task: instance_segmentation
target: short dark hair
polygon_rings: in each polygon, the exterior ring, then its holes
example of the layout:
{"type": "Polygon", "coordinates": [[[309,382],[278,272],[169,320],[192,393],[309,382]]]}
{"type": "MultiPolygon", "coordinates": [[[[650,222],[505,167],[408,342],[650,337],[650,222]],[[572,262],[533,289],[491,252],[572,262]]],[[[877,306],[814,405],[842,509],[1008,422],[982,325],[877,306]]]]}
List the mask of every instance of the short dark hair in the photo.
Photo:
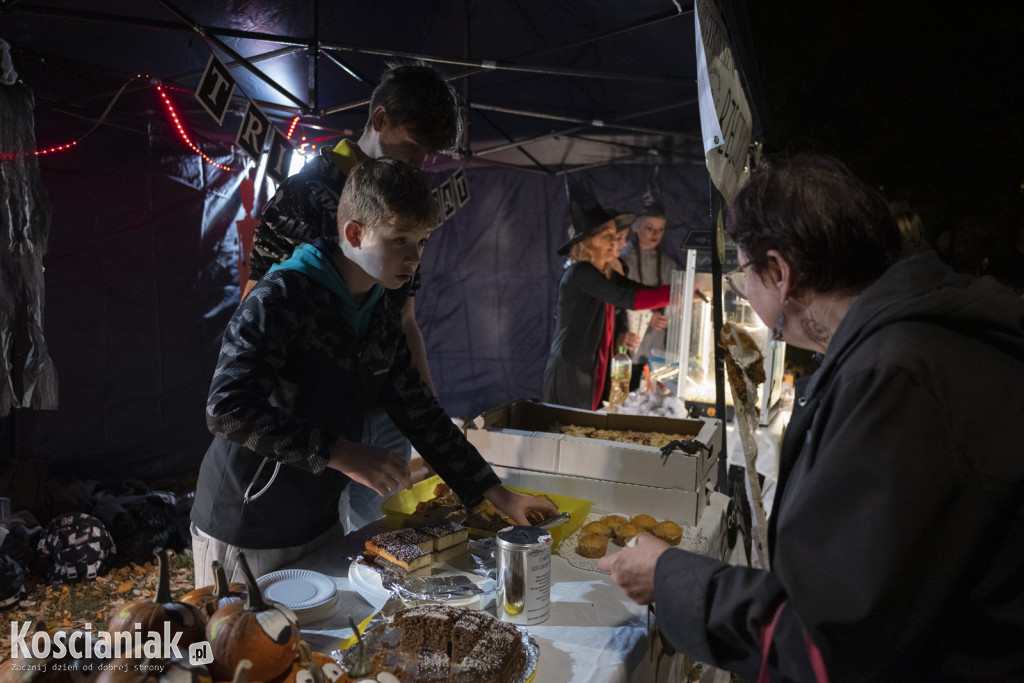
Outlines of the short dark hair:
{"type": "Polygon", "coordinates": [[[901,256],[900,232],[884,198],[852,173],[844,163],[830,156],[806,154],[772,160],[754,172],[729,206],[725,228],[759,273],[764,267],[768,249],[777,250],[794,266],[794,285],[821,293],[861,290],[877,279],[901,256]]]}
{"type": "Polygon", "coordinates": [[[390,157],[382,157],[375,159],[368,159],[350,171],[339,200],[337,221],[339,230],[349,220],[357,221],[370,231],[383,224],[399,224],[434,227],[439,221],[439,209],[423,176],[420,172],[390,157]]]}
{"type": "Polygon", "coordinates": [[[370,117],[367,122],[366,131],[372,124],[372,114],[379,106],[384,108],[391,123],[406,128],[415,141],[421,145],[430,153],[455,151],[461,141],[463,124],[458,97],[454,89],[441,72],[422,62],[389,64],[382,75],[380,83],[372,93],[369,105],[370,117]]]}

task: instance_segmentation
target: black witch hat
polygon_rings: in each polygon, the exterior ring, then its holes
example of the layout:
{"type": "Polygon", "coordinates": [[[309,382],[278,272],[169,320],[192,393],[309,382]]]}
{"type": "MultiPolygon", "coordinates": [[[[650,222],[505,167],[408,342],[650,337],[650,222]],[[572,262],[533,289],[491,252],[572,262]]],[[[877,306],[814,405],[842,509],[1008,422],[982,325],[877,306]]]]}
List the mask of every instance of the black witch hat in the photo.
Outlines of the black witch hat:
{"type": "Polygon", "coordinates": [[[638,216],[666,217],[665,210],[661,200],[661,194],[659,178],[659,166],[655,166],[652,175],[640,204],[636,212],[638,216]]]}
{"type": "Polygon", "coordinates": [[[599,205],[595,197],[587,190],[574,177],[566,176],[566,190],[569,203],[572,221],[572,234],[568,241],[559,248],[557,254],[567,255],[572,246],[592,236],[600,226],[614,219],[614,215],[599,205]]]}

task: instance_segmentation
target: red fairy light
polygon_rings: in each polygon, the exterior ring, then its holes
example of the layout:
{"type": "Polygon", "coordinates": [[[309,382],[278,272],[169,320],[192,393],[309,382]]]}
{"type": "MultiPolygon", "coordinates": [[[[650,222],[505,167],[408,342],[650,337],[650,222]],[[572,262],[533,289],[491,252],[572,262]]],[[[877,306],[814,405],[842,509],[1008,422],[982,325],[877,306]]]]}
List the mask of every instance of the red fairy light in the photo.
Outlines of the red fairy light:
{"type": "Polygon", "coordinates": [[[180,136],[187,146],[194,151],[210,164],[224,170],[231,171],[230,167],[217,163],[199,149],[192,141],[186,132],[172,104],[160,85],[156,87],[165,105],[180,136]]]}
{"type": "Polygon", "coordinates": [[[291,139],[300,118],[299,116],[295,116],[292,121],[288,130],[287,139],[291,139]]]}

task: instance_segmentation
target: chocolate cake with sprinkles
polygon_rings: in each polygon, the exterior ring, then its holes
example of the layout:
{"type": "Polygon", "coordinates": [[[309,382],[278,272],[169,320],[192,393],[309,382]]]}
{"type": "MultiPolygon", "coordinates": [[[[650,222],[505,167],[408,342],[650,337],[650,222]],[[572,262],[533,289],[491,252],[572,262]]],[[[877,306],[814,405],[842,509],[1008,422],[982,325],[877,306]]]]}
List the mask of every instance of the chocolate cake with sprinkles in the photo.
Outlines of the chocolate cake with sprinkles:
{"type": "Polygon", "coordinates": [[[390,646],[373,653],[373,662],[390,670],[400,677],[413,672],[417,683],[508,683],[515,680],[525,666],[525,654],[520,633],[515,626],[498,620],[484,613],[445,605],[422,605],[398,611],[389,627],[397,633],[397,637],[388,639],[390,646]]]}

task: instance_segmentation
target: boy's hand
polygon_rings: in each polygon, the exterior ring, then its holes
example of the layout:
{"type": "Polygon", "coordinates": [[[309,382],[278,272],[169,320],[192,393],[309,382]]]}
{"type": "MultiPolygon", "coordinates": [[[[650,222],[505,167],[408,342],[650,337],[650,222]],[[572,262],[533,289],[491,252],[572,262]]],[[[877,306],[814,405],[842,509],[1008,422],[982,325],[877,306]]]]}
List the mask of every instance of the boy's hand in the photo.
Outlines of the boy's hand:
{"type": "Polygon", "coordinates": [[[354,480],[374,490],[382,496],[387,496],[401,488],[408,489],[412,486],[410,468],[401,456],[386,449],[339,438],[331,450],[331,455],[328,466],[345,474],[354,480]]]}
{"type": "Polygon", "coordinates": [[[545,496],[540,496],[513,492],[501,485],[497,485],[487,490],[484,495],[496,508],[520,525],[530,526],[534,524],[533,520],[542,521],[558,514],[558,506],[545,496]]]}
{"type": "Polygon", "coordinates": [[[654,600],[654,579],[657,560],[670,546],[666,543],[648,534],[639,534],[624,549],[600,559],[597,567],[602,571],[609,572],[614,580],[625,592],[628,597],[640,604],[648,604],[654,600]]]}

